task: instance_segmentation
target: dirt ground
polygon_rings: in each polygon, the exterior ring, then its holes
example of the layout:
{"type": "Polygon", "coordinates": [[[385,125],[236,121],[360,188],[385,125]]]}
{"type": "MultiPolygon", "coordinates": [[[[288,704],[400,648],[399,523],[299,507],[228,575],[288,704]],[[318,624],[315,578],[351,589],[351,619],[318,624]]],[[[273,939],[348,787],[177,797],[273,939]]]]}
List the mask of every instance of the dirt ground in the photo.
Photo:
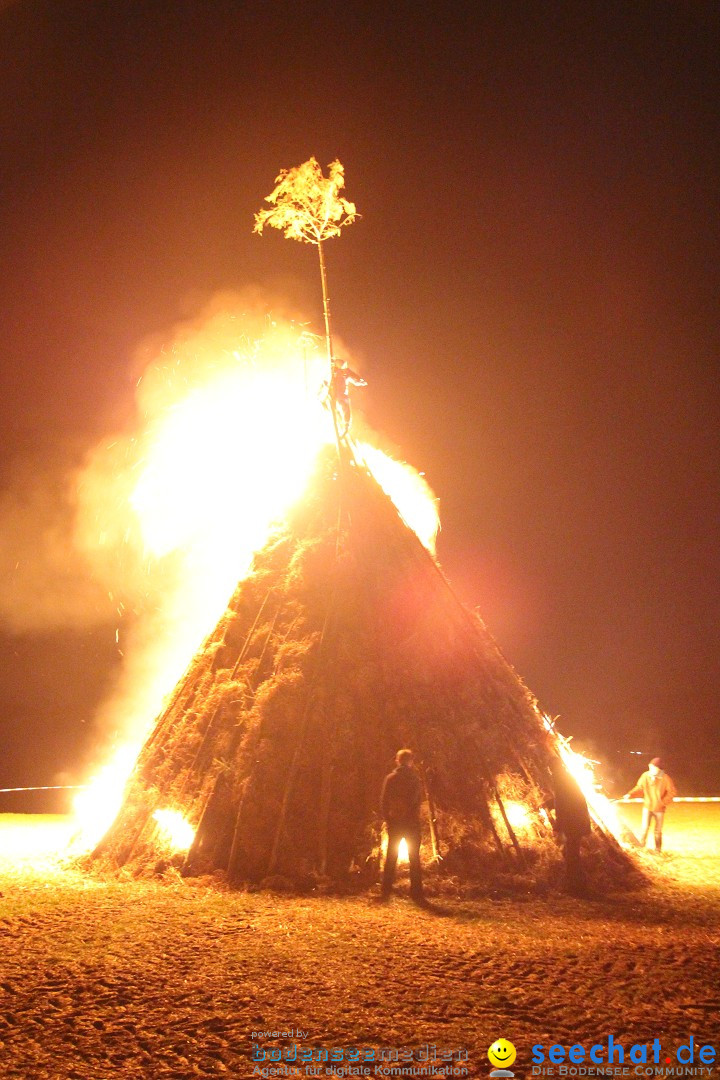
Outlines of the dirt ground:
{"type": "MultiPolygon", "coordinates": [[[[608,1035],[627,1046],[660,1038],[664,1053],[689,1040],[720,1047],[720,853],[717,837],[720,808],[677,808],[668,830],[668,854],[643,856],[655,877],[650,888],[591,902],[557,895],[523,899],[465,899],[444,897],[426,911],[411,906],[403,891],[385,907],[370,896],[350,898],[292,898],[259,893],[233,893],[176,880],[162,883],[99,880],[59,866],[44,854],[37,820],[0,820],[0,982],[0,1076],[28,1080],[248,1077],[267,1071],[270,1047],[420,1047],[468,1051],[458,1075],[489,1076],[487,1046],[501,1036],[516,1046],[515,1078],[530,1076],[533,1044],[607,1043],[608,1035]],[[288,1038],[253,1037],[253,1032],[293,1030],[288,1038]],[[254,1046],[265,1049],[265,1065],[252,1062],[254,1046]]],[[[343,1075],[344,1062],[315,1075],[343,1075]]],[[[47,837],[64,824],[44,819],[47,837]]]]}

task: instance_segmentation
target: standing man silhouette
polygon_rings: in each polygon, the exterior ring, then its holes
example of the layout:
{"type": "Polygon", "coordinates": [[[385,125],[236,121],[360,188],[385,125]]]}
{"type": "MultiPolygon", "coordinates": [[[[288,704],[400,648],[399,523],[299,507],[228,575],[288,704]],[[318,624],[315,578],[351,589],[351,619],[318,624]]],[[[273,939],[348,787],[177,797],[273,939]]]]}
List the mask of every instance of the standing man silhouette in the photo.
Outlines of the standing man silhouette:
{"type": "Polygon", "coordinates": [[[382,882],[382,898],[389,898],[394,882],[400,842],[404,838],[407,843],[409,859],[411,896],[417,903],[424,900],[420,856],[421,826],[420,811],[423,800],[422,782],[413,765],[412,750],[402,749],[396,753],[396,768],[385,779],[382,790],[381,806],[388,833],[388,843],[382,882]]]}
{"type": "Polygon", "coordinates": [[[349,393],[349,387],[367,387],[367,382],[359,374],[348,367],[347,360],[343,359],[333,359],[332,364],[330,381],[326,385],[330,408],[335,410],[338,426],[338,433],[340,438],[346,437],[350,429],[352,414],[349,393]]]}
{"type": "Polygon", "coordinates": [[[591,833],[591,823],[586,800],[577,782],[567,769],[560,757],[554,754],[550,762],[550,773],[552,780],[553,798],[545,807],[554,809],[554,826],[556,831],[562,838],[563,854],[565,866],[565,888],[572,893],[582,894],[585,888],[585,880],[581,856],[581,846],[583,837],[591,833]]]}

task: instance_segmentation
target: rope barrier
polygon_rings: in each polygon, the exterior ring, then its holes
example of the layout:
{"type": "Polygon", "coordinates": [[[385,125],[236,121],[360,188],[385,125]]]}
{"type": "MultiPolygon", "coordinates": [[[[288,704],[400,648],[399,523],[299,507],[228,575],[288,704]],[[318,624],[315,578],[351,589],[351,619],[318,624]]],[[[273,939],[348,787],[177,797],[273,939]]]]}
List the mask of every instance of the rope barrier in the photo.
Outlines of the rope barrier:
{"type": "MultiPolygon", "coordinates": [[[[720,802],[720,796],[716,797],[682,797],[676,796],[673,801],[673,803],[716,803],[720,802]]],[[[618,803],[642,803],[643,799],[640,797],[636,797],[631,799],[619,799],[614,801],[618,803]]]]}
{"type": "Polygon", "coordinates": [[[38,791],[61,790],[81,790],[85,789],[90,785],[52,785],[50,786],[34,786],[28,787],[6,788],[0,789],[0,793],[10,793],[19,792],[38,791]]]}

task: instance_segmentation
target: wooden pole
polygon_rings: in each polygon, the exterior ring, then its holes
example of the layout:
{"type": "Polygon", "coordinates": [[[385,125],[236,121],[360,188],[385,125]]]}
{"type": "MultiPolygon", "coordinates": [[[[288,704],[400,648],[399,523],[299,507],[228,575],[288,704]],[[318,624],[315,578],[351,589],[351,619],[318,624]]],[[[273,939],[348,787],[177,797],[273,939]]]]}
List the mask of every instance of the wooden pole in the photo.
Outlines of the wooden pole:
{"type": "Polygon", "coordinates": [[[335,369],[335,361],[332,337],[330,302],[328,292],[326,265],[324,255],[323,241],[318,241],[317,245],[319,257],[323,302],[327,359],[329,372],[328,376],[329,400],[337,446],[339,456],[341,452],[341,438],[338,426],[336,403],[333,386],[333,377],[335,369]]]}
{"type": "Polygon", "coordinates": [[[327,276],[323,245],[322,241],[318,241],[317,245],[319,257],[322,289],[327,355],[331,375],[334,359],[331,324],[330,303],[328,293],[327,276]]]}
{"type": "Polygon", "coordinates": [[[436,816],[435,805],[427,781],[427,777],[423,762],[418,762],[418,769],[428,807],[428,819],[433,861],[437,862],[440,858],[439,845],[436,824],[436,816]]]}
{"type": "Polygon", "coordinates": [[[507,831],[518,858],[523,865],[525,865],[525,858],[514,831],[509,820],[503,801],[500,795],[496,784],[493,782],[492,787],[494,796],[504,822],[507,831]]]}

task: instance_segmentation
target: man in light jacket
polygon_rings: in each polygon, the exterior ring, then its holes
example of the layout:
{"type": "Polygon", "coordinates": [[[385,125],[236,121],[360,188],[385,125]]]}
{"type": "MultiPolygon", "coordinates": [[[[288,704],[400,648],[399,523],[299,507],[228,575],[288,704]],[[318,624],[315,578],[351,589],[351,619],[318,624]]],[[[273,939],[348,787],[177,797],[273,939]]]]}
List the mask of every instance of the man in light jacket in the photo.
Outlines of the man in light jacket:
{"type": "Polygon", "coordinates": [[[650,761],[647,771],[641,775],[636,785],[623,797],[627,799],[642,796],[643,800],[643,811],[640,841],[640,846],[645,847],[651,823],[654,827],[655,848],[659,852],[662,846],[662,834],[665,811],[677,794],[675,786],[670,776],[665,772],[660,758],[656,757],[650,761]]]}

